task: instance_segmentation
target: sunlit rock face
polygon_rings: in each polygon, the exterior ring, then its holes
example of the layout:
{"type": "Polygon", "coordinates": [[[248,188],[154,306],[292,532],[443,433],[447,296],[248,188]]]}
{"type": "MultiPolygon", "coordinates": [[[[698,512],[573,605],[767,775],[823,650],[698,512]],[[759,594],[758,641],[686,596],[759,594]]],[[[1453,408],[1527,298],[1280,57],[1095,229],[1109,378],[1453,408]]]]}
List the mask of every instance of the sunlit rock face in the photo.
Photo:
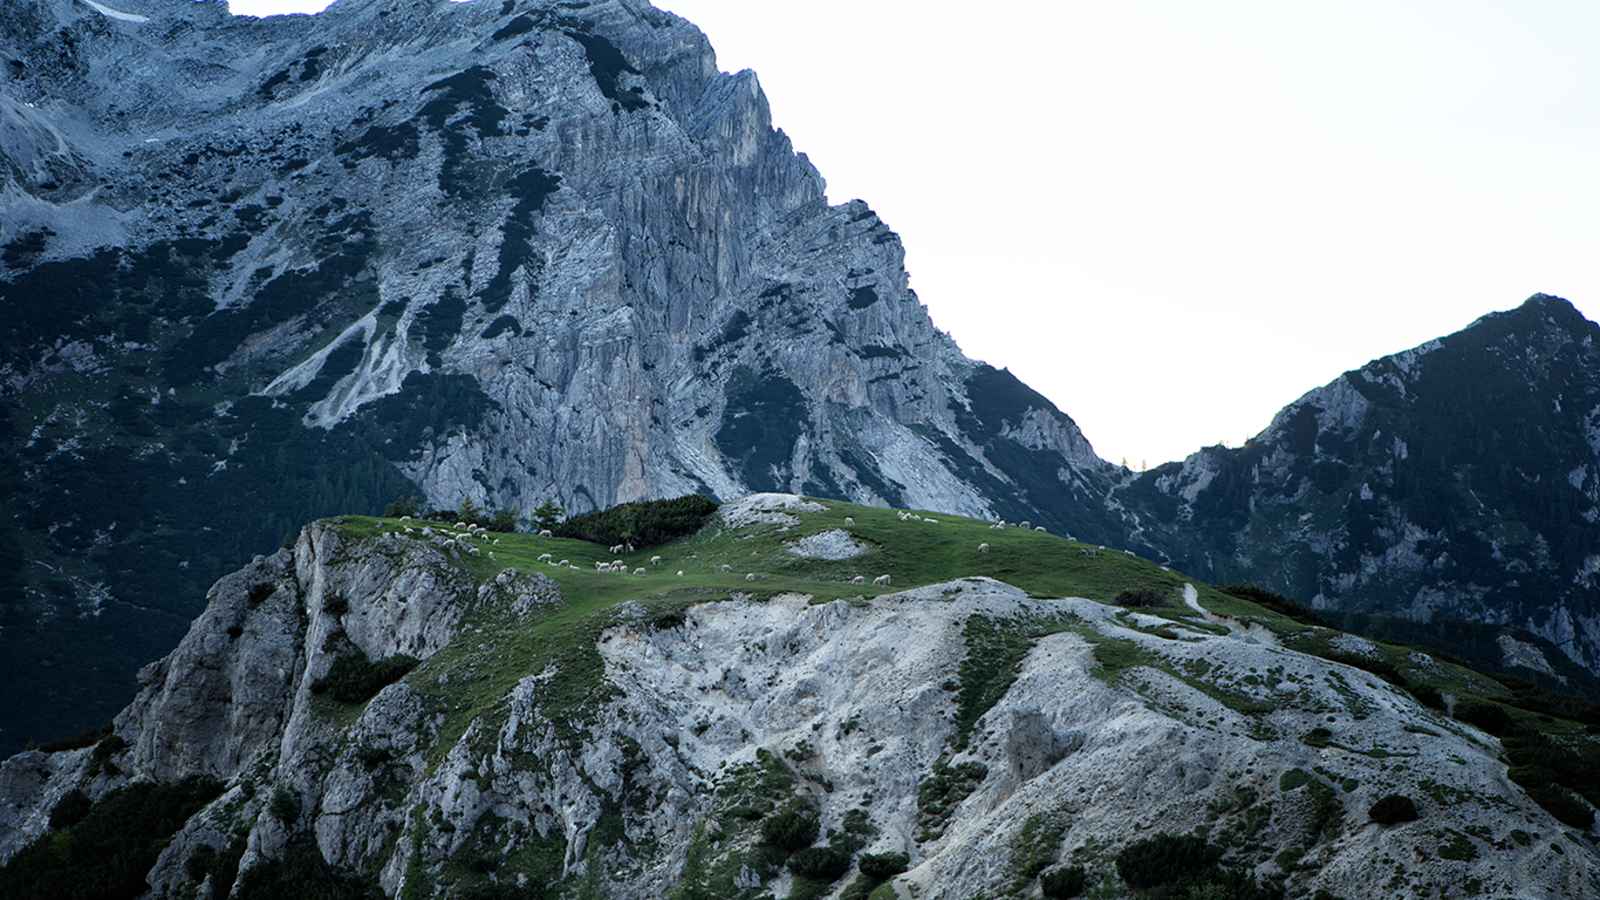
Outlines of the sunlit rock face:
{"type": "Polygon", "coordinates": [[[1039,522],[1059,531],[1107,541],[1121,533],[1102,502],[1113,476],[1069,418],[1008,374],[967,360],[910,291],[899,238],[862,202],[829,207],[818,172],[774,128],[754,73],[720,74],[710,44],[691,24],[641,2],[555,3],[344,0],[319,17],[232,18],[221,3],[25,0],[0,7],[0,305],[0,495],[15,514],[0,522],[0,596],[5,599],[0,673],[47,703],[0,701],[0,748],[82,726],[125,701],[134,669],[175,644],[206,583],[321,514],[369,510],[413,491],[433,504],[528,508],[548,497],[576,512],[648,496],[781,490],[1039,522]]]}

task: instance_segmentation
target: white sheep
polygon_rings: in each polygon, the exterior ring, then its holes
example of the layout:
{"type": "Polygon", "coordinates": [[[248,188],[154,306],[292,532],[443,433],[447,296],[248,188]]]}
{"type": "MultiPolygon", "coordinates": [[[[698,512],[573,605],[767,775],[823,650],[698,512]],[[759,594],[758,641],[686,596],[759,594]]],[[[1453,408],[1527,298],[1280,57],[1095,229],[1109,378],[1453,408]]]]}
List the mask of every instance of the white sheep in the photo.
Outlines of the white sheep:
{"type": "Polygon", "coordinates": [[[1037,532],[1046,532],[1047,529],[1043,526],[1035,526],[1034,530],[1037,532]]]}
{"type": "Polygon", "coordinates": [[[553,554],[547,552],[540,554],[537,558],[537,562],[544,562],[549,560],[553,558],[553,554]]]}
{"type": "Polygon", "coordinates": [[[848,516],[844,520],[844,524],[847,526],[851,526],[855,525],[855,518],[848,516]]]}
{"type": "Polygon", "coordinates": [[[1022,520],[1018,525],[1019,528],[1026,530],[1030,528],[1032,524],[1029,520],[1022,520]]]}
{"type": "Polygon", "coordinates": [[[457,529],[464,529],[467,527],[466,523],[461,521],[457,521],[453,526],[457,529]]]}
{"type": "Polygon", "coordinates": [[[552,531],[547,529],[543,529],[538,532],[538,536],[542,538],[550,538],[554,536],[552,531]]]}
{"type": "Polygon", "coordinates": [[[684,573],[685,574],[683,570],[678,570],[676,573],[676,577],[684,577],[684,573]]]}
{"type": "Polygon", "coordinates": [[[655,555],[650,558],[650,564],[653,566],[659,565],[662,561],[663,557],[659,555],[655,555]]]}
{"type": "Polygon", "coordinates": [[[622,552],[622,544],[615,544],[617,545],[612,545],[608,548],[608,552],[613,555],[617,554],[622,552]]]}
{"type": "Polygon", "coordinates": [[[1134,552],[1130,550],[1123,550],[1124,554],[1130,557],[1137,556],[1134,552]]]}
{"type": "Polygon", "coordinates": [[[630,553],[636,552],[635,546],[630,542],[625,544],[624,543],[625,552],[630,553]]]}
{"type": "Polygon", "coordinates": [[[728,564],[722,564],[719,568],[722,573],[728,573],[732,571],[732,566],[728,564]]]}
{"type": "Polygon", "coordinates": [[[472,546],[466,548],[471,555],[479,555],[479,548],[472,546]]]}
{"type": "Polygon", "coordinates": [[[850,579],[850,583],[854,585],[861,585],[865,584],[866,580],[864,576],[857,575],[850,579]]]}
{"type": "Polygon", "coordinates": [[[400,521],[411,521],[412,516],[407,515],[400,517],[400,521]]]}
{"type": "Polygon", "coordinates": [[[642,567],[634,568],[633,574],[636,576],[642,576],[646,574],[646,569],[642,567]]]}
{"type": "Polygon", "coordinates": [[[558,566],[565,567],[570,565],[570,560],[566,559],[561,559],[557,564],[558,566]]]}
{"type": "Polygon", "coordinates": [[[753,582],[757,580],[757,575],[754,573],[747,573],[745,580],[748,582],[753,582]]]}
{"type": "Polygon", "coordinates": [[[877,586],[889,586],[892,581],[891,576],[887,574],[879,576],[873,580],[873,584],[877,586]]]}
{"type": "Polygon", "coordinates": [[[990,544],[986,543],[980,543],[978,547],[978,552],[981,554],[987,554],[990,550],[990,544]]]}
{"type": "Polygon", "coordinates": [[[612,565],[615,567],[625,567],[626,565],[625,560],[619,558],[612,561],[612,565]]]}

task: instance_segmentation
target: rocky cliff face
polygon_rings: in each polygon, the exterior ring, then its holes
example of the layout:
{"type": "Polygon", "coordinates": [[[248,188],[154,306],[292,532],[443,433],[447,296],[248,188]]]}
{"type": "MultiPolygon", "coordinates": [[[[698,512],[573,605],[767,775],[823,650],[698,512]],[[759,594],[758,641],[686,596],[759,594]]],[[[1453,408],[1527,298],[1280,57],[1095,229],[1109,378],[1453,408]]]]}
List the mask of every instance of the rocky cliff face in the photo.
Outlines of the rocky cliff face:
{"type": "Polygon", "coordinates": [[[53,702],[0,708],[0,747],[82,724],[36,710],[65,707],[107,715],[123,699],[111,684],[177,641],[205,584],[317,516],[366,510],[415,491],[433,504],[528,508],[549,497],[577,512],[644,497],[776,489],[1033,521],[1109,541],[1117,527],[1101,501],[1113,475],[1068,417],[1007,374],[966,359],[910,292],[899,238],[861,202],[828,207],[819,175],[773,127],[754,73],[720,74],[708,41],[690,24],[641,2],[344,0],[317,18],[233,19],[222,4],[171,0],[22,0],[0,8],[0,306],[0,493],[13,515],[0,524],[1,677],[53,702]]]}
{"type": "MultiPolygon", "coordinates": [[[[1576,897],[1600,893],[1600,856],[1508,781],[1497,740],[1427,708],[1369,673],[1292,649],[1257,614],[1215,613],[1191,585],[1175,612],[1147,615],[1084,599],[1050,599],[980,576],[829,602],[790,584],[841,585],[850,570],[907,572],[896,545],[987,534],[981,522],[873,519],[867,510],[764,502],[758,517],[733,517],[640,575],[592,575],[576,544],[518,537],[501,544],[446,528],[430,535],[405,523],[318,523],[287,548],[220,580],[178,650],[142,671],[139,697],[116,718],[116,743],[52,754],[29,751],[0,764],[0,861],[36,839],[70,790],[98,800],[127,783],[211,777],[216,797],[183,822],[146,875],[154,896],[248,884],[298,852],[391,896],[505,896],[516,885],[546,897],[866,896],[938,898],[1037,896],[1040,872],[1076,863],[1106,897],[1123,892],[1112,861],[1124,846],[1160,831],[1205,833],[1235,868],[1304,896],[1322,888],[1348,899],[1429,894],[1475,883],[1485,896],[1576,897]],[[787,813],[812,824],[802,837],[858,862],[864,854],[904,854],[903,873],[816,886],[783,864],[772,822],[787,813]],[[346,702],[316,686],[346,658],[385,659],[416,657],[421,666],[370,698],[346,702]],[[762,570],[759,597],[730,590],[685,603],[684,579],[716,579],[724,557],[762,570]],[[867,556],[810,561],[789,551],[833,530],[851,531],[867,556]],[[1377,797],[1397,791],[1417,798],[1422,821],[1382,828],[1366,816],[1377,797]],[[544,548],[580,561],[582,571],[536,562],[550,577],[491,564],[544,548]],[[192,864],[234,854],[232,868],[192,864]]],[[[1014,530],[993,538],[992,552],[962,555],[976,572],[1000,565],[1028,578],[1070,570],[1125,583],[1176,584],[1170,573],[1086,546],[1014,530]]],[[[1443,665],[1417,653],[1406,667],[1451,678],[1443,665]]],[[[1377,654],[1375,645],[1339,638],[1354,653],[1377,654]]]]}
{"type": "Polygon", "coordinates": [[[1600,328],[1560,298],[1539,295],[1513,311],[1487,316],[1463,331],[1350,372],[1285,409],[1266,431],[1240,449],[1208,448],[1184,461],[1146,473],[1117,491],[1116,499],[1139,514],[1134,540],[1162,552],[1186,569],[1216,580],[1252,579],[1331,611],[1394,616],[1420,623],[1461,621],[1495,626],[1476,642],[1506,667],[1561,678],[1558,666],[1579,678],[1600,671],[1600,371],[1600,328]],[[1545,655],[1527,644],[1537,638],[1553,651],[1545,655]]]}

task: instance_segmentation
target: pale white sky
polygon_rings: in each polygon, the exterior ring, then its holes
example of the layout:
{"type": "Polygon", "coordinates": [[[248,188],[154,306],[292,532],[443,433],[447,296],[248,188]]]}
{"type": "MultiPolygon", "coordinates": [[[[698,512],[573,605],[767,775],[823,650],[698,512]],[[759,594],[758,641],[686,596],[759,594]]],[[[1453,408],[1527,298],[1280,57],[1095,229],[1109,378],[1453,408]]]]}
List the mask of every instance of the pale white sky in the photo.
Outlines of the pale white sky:
{"type": "MultiPolygon", "coordinates": [[[[1600,5],[1587,0],[1493,3],[1470,0],[1347,0],[1333,5],[1278,0],[959,3],[916,0],[660,0],[708,33],[724,70],[757,69],[776,119],[828,179],[831,200],[866,199],[905,240],[913,285],[936,319],[970,355],[1010,369],[1075,417],[1103,457],[1154,465],[1219,441],[1235,444],[1262,428],[1278,408],[1351,367],[1459,328],[1487,311],[1512,307],[1538,290],[1567,296],[1592,318],[1600,318],[1600,75],[1600,5]]],[[[235,12],[314,11],[320,0],[232,0],[235,12]]]]}

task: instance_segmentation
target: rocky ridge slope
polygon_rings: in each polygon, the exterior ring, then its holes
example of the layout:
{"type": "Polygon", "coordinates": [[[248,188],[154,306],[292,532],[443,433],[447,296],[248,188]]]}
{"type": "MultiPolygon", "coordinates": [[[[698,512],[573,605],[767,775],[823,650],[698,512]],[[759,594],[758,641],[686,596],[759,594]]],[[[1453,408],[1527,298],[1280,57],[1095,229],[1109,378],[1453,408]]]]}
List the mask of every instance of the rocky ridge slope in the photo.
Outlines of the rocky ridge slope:
{"type": "Polygon", "coordinates": [[[1562,299],[1538,294],[1518,309],[1485,317],[1457,334],[1376,361],[1310,393],[1280,413],[1267,430],[1240,449],[1208,448],[1183,461],[1153,470],[1116,489],[1115,501],[1137,514],[1132,546],[1151,548],[1180,567],[1214,581],[1253,580],[1328,611],[1396,617],[1437,629],[1456,621],[1491,626],[1455,637],[1452,652],[1556,681],[1586,684],[1600,668],[1600,328],[1562,299]]]}
{"type": "MultiPolygon", "coordinates": [[[[707,39],[689,23],[640,1],[342,0],[319,17],[234,18],[220,2],[23,0],[0,7],[0,330],[0,491],[13,515],[0,522],[0,678],[57,701],[44,707],[112,711],[120,675],[176,643],[205,584],[319,516],[368,510],[415,491],[435,505],[528,508],[551,498],[575,513],[638,498],[785,490],[1034,521],[1104,541],[1117,529],[1100,501],[1114,476],[1069,418],[1008,374],[966,359],[910,291],[899,238],[862,202],[828,206],[821,177],[772,122],[754,73],[721,74],[707,39]]],[[[5,706],[0,746],[66,731],[69,724],[5,706]]]]}
{"type": "MultiPolygon", "coordinates": [[[[1288,647],[1331,638],[1116,551],[953,518],[756,496],[692,539],[627,558],[630,575],[595,572],[604,548],[539,537],[482,537],[448,527],[355,519],[314,524],[289,548],[223,578],[177,651],[141,672],[142,689],[100,748],[18,755],[0,765],[0,859],[36,838],[69,791],[100,800],[129,781],[216,778],[215,798],[186,820],[147,873],[153,893],[183,896],[198,879],[267,877],[286,856],[308,853],[391,896],[488,896],[517,885],[549,897],[865,897],[1037,896],[1040,872],[1080,864],[1103,897],[1125,893],[1112,862],[1121,848],[1158,831],[1203,833],[1233,867],[1302,896],[1323,888],[1337,896],[1600,896],[1600,860],[1590,835],[1562,827],[1507,778],[1496,739],[1427,707],[1367,672],[1288,647]],[[905,854],[905,874],[816,881],[785,866],[771,824],[787,815],[813,824],[801,837],[856,861],[905,854]],[[344,659],[388,660],[404,653],[421,664],[368,699],[342,703],[315,686],[344,659]],[[1386,828],[1367,820],[1368,806],[1395,791],[1415,797],[1422,819],[1386,828]],[[842,561],[792,552],[809,538],[843,529],[868,552],[842,561]],[[1167,595],[1164,604],[1140,611],[1071,596],[1069,585],[1102,599],[1126,586],[1167,595]],[[852,585],[854,574],[881,572],[911,589],[852,585]],[[192,865],[234,853],[233,869],[192,865]]],[[[1405,664],[1464,693],[1486,689],[1472,674],[1414,653],[1405,664]]],[[[1345,636],[1339,645],[1373,655],[1381,648],[1345,636]]]]}

